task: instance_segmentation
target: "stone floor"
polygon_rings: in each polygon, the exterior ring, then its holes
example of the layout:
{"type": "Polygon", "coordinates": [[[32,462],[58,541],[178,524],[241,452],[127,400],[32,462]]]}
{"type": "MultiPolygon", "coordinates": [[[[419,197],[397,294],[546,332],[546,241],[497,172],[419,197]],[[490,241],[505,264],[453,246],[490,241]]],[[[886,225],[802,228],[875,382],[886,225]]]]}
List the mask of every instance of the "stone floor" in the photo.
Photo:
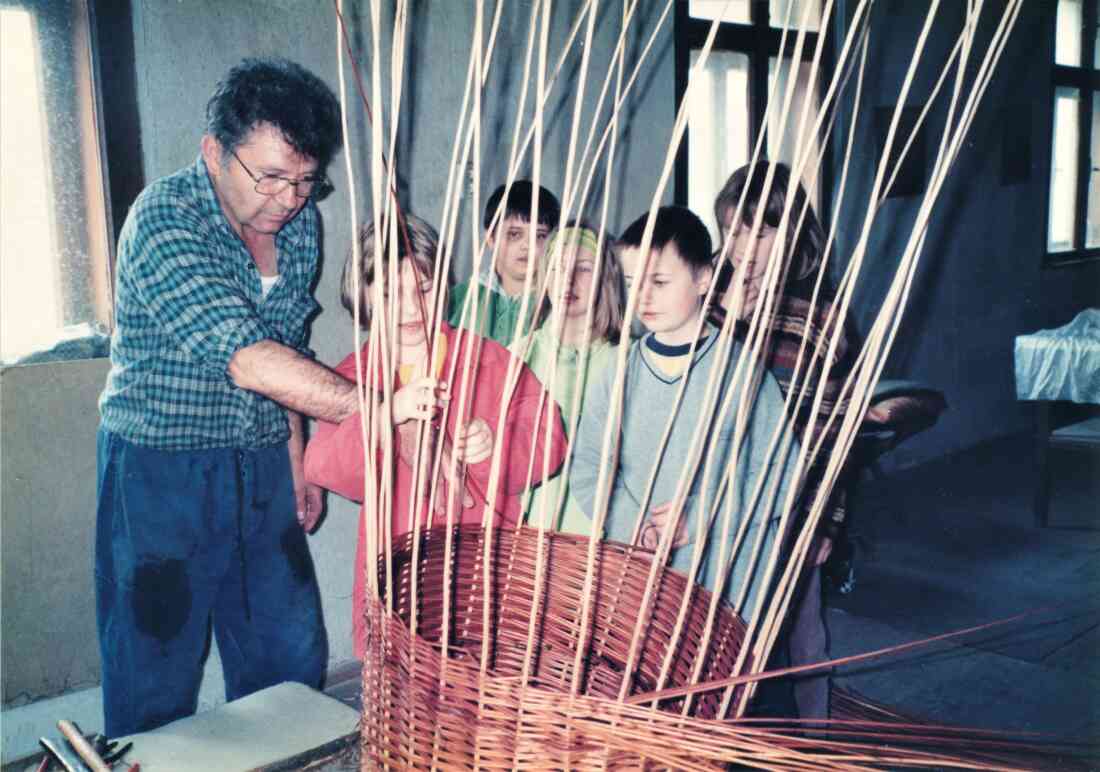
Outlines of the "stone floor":
{"type": "Polygon", "coordinates": [[[900,655],[842,668],[835,681],[918,715],[970,726],[1050,733],[1066,738],[1100,740],[1100,457],[1060,451],[1052,458],[1054,477],[1050,527],[1036,528],[1032,510],[1033,470],[1031,437],[1005,438],[862,486],[853,507],[857,553],[855,590],[849,595],[830,595],[827,614],[834,656],[843,656],[962,629],[1030,612],[1030,616],[1015,622],[900,655]]]}

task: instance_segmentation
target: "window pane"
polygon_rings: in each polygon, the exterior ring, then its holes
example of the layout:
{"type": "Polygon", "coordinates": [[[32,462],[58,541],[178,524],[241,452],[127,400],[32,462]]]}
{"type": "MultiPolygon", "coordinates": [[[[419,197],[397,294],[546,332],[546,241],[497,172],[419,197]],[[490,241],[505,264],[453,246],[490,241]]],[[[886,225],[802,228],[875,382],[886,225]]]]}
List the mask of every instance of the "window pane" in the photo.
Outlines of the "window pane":
{"type": "Polygon", "coordinates": [[[1055,62],[1060,65],[1073,66],[1081,66],[1082,0],[1058,0],[1056,20],[1056,33],[1055,62]]]}
{"type": "Polygon", "coordinates": [[[1072,250],[1075,225],[1075,206],[1077,186],[1078,120],[1078,112],[1080,108],[1080,95],[1077,89],[1065,87],[1057,87],[1055,97],[1055,102],[1049,213],[1048,252],[1060,252],[1072,250]]]}
{"type": "Polygon", "coordinates": [[[781,29],[787,27],[793,30],[799,29],[803,24],[803,16],[808,10],[808,15],[805,20],[805,26],[808,31],[816,31],[820,28],[821,10],[821,0],[769,0],[769,12],[770,26],[781,29]]]}
{"type": "Polygon", "coordinates": [[[806,98],[810,83],[811,63],[801,61],[794,73],[796,78],[792,99],[785,122],[781,123],[783,102],[792,70],[790,59],[784,59],[778,69],[776,57],[769,58],[769,71],[768,92],[776,102],[768,114],[767,137],[768,158],[785,162],[793,168],[796,155],[802,144],[808,144],[804,151],[810,153],[802,178],[803,185],[809,191],[815,191],[811,196],[816,210],[820,208],[816,188],[811,182],[817,175],[818,163],[817,159],[821,149],[820,144],[813,131],[820,103],[816,96],[810,100],[801,138],[798,133],[804,114],[807,110],[806,98]],[[774,84],[777,77],[780,83],[774,84]]]}
{"type": "Polygon", "coordinates": [[[0,363],[21,362],[27,355],[53,348],[57,359],[103,354],[104,332],[110,317],[107,259],[109,239],[100,153],[97,137],[86,6],[81,2],[30,1],[5,3],[0,10],[0,89],[5,98],[0,115],[0,200],[0,363]],[[73,339],[90,339],[99,345],[72,344],[73,339]]]}
{"type": "Polygon", "coordinates": [[[713,202],[729,175],[748,162],[749,148],[748,74],[749,60],[748,54],[725,51],[712,51],[703,70],[694,70],[700,51],[691,51],[692,79],[688,108],[689,157],[688,206],[707,222],[713,238],[718,238],[717,226],[713,221],[713,202]]]}
{"type": "Polygon", "coordinates": [[[747,24],[751,22],[750,11],[750,0],[723,0],[690,0],[688,11],[690,17],[710,21],[717,19],[723,22],[729,22],[747,24]]]}
{"type": "Polygon", "coordinates": [[[1100,92],[1094,92],[1091,135],[1091,152],[1092,164],[1089,179],[1089,188],[1086,231],[1086,248],[1100,247],[1100,167],[1100,122],[1100,92]]]}

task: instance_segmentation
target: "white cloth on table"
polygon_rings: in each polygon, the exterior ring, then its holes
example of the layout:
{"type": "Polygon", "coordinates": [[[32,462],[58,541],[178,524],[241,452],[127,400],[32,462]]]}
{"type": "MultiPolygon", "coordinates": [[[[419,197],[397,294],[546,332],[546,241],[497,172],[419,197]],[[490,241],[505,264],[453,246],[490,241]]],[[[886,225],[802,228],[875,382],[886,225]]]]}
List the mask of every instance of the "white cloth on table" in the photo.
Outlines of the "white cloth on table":
{"type": "Polygon", "coordinates": [[[1081,312],[1069,323],[1061,327],[1015,337],[1015,373],[1017,400],[1049,400],[1100,404],[1100,309],[1090,309],[1081,312]]]}

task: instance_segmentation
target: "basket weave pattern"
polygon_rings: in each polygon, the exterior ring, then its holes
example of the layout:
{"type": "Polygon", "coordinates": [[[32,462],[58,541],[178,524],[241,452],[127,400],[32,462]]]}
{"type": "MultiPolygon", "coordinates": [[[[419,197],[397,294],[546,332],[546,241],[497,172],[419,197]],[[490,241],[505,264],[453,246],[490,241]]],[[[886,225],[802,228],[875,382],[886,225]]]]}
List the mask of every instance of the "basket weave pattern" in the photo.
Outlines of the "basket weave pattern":
{"type": "MultiPolygon", "coordinates": [[[[393,549],[393,612],[387,612],[386,598],[369,602],[363,685],[363,763],[402,767],[559,768],[611,767],[634,766],[660,748],[676,746],[654,730],[651,709],[626,707],[614,701],[620,690],[634,622],[645,611],[640,608],[652,559],[649,552],[610,542],[598,542],[590,627],[586,636],[579,695],[570,696],[582,605],[588,538],[553,532],[542,533],[543,577],[535,582],[539,531],[529,528],[493,530],[489,557],[491,572],[487,673],[481,678],[480,658],[484,641],[484,530],[467,526],[452,529],[449,658],[441,658],[447,530],[438,528],[421,534],[414,595],[411,535],[393,549]],[[534,593],[539,593],[528,686],[521,686],[534,593]],[[626,726],[645,717],[641,731],[653,739],[637,746],[626,726]],[[414,598],[417,603],[417,635],[408,631],[414,598]]],[[[710,594],[671,570],[662,569],[637,660],[631,694],[655,689],[684,592],[692,592],[687,622],[675,650],[665,687],[686,684],[701,641],[710,594]]],[[[745,626],[728,608],[721,608],[705,655],[702,679],[720,678],[731,673],[745,626]]],[[[720,693],[711,693],[692,701],[692,715],[697,719],[713,718],[719,709],[720,693]]],[[[670,700],[661,705],[682,732],[682,700],[670,700]]],[[[386,588],[384,566],[380,568],[380,586],[386,588]]]]}

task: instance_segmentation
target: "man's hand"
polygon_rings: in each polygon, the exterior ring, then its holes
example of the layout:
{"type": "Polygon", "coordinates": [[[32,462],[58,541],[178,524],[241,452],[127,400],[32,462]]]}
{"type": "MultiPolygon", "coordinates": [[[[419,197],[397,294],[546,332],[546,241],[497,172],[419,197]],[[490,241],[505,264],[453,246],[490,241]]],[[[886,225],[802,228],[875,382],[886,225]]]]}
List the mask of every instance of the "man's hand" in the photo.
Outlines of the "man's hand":
{"type": "Polygon", "coordinates": [[[437,409],[445,407],[450,399],[445,381],[438,380],[426,376],[416,379],[395,392],[393,400],[393,419],[395,424],[400,425],[410,420],[428,421],[433,418],[437,409]]]}
{"type": "MultiPolygon", "coordinates": [[[[671,514],[672,502],[667,502],[651,509],[643,526],[640,536],[640,543],[642,547],[655,551],[659,545],[661,536],[669,520],[671,514]]],[[[690,543],[685,521],[682,517],[672,540],[671,549],[676,549],[690,543]]]]}
{"type": "Polygon", "coordinates": [[[477,464],[491,457],[494,445],[494,440],[491,428],[485,420],[478,418],[466,425],[462,431],[458,432],[453,448],[453,454],[458,461],[468,464],[477,464]]]}
{"type": "Polygon", "coordinates": [[[302,486],[295,486],[295,493],[298,522],[307,533],[312,532],[316,527],[323,510],[323,492],[322,488],[311,483],[307,483],[302,486]]]}
{"type": "Polygon", "coordinates": [[[297,519],[302,528],[308,533],[313,531],[317,525],[323,509],[323,491],[319,486],[306,482],[304,471],[304,450],[305,442],[303,428],[303,419],[301,415],[292,411],[287,411],[287,419],[291,434],[288,443],[288,451],[291,469],[297,519]]]}

